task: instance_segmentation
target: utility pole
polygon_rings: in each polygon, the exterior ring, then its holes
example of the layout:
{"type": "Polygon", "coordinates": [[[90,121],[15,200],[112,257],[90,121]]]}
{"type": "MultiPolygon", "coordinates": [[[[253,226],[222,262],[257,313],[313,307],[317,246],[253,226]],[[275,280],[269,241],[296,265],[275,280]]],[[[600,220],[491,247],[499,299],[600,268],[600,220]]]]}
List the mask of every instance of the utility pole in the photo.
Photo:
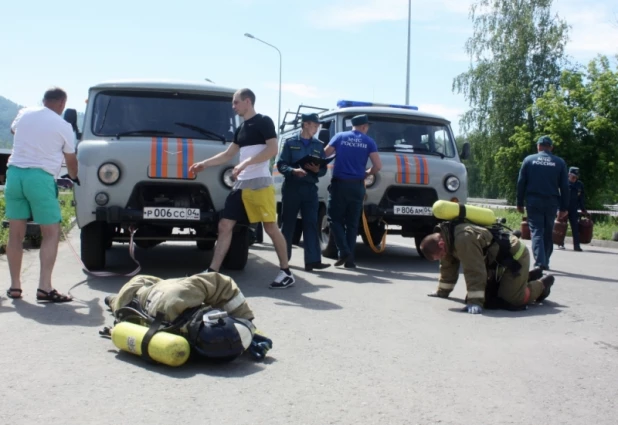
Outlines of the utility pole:
{"type": "Polygon", "coordinates": [[[410,83],[410,52],[411,44],[410,46],[411,40],[411,0],[409,0],[408,17],[408,32],[407,55],[407,62],[406,85],[406,102],[405,100],[406,105],[409,105],[410,83]]]}

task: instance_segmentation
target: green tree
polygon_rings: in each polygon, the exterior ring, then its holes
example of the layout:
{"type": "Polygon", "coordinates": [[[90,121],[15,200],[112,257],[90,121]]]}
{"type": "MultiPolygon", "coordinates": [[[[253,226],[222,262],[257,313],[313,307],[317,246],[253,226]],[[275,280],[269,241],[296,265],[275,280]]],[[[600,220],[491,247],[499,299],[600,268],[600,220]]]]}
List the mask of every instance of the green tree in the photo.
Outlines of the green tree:
{"type": "Polygon", "coordinates": [[[529,140],[536,138],[543,134],[549,134],[555,142],[555,153],[565,159],[569,166],[579,166],[581,174],[581,178],[585,185],[589,206],[600,208],[604,204],[618,202],[618,67],[612,68],[609,58],[600,56],[590,62],[586,69],[564,71],[559,84],[537,99],[529,111],[538,125],[531,133],[527,126],[519,126],[512,138],[512,146],[501,150],[496,160],[502,162],[511,157],[524,154],[529,150],[529,140]]]}
{"type": "Polygon", "coordinates": [[[478,133],[471,133],[466,136],[457,136],[456,139],[458,150],[461,152],[464,143],[466,142],[470,143],[471,149],[471,156],[466,160],[462,161],[467,170],[468,184],[468,193],[469,197],[478,197],[487,198],[491,197],[487,191],[487,187],[482,184],[481,172],[483,171],[479,166],[476,156],[476,154],[482,146],[480,143],[482,141],[478,133]]]}
{"type": "MultiPolygon", "coordinates": [[[[466,43],[465,49],[471,59],[470,69],[454,78],[453,91],[463,93],[472,108],[463,115],[461,126],[465,133],[472,134],[471,145],[484,197],[505,197],[510,200],[514,200],[517,172],[523,156],[507,157],[506,162],[494,160],[501,148],[509,149],[512,145],[511,137],[517,127],[526,126],[532,135],[535,125],[535,117],[529,110],[530,105],[560,79],[561,70],[566,63],[564,52],[568,29],[567,24],[551,13],[552,0],[480,0],[471,6],[470,16],[475,30],[466,43]]],[[[529,139],[530,147],[534,146],[533,139],[529,139]]]]}

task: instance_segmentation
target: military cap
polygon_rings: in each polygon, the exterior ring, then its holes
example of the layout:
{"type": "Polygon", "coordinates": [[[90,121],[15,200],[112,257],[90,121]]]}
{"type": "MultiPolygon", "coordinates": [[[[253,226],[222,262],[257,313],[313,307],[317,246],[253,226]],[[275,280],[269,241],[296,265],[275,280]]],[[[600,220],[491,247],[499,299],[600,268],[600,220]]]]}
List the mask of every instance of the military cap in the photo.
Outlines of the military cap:
{"type": "Polygon", "coordinates": [[[570,167],[568,173],[579,177],[579,175],[580,171],[578,167],[570,167]]]}
{"type": "Polygon", "coordinates": [[[545,135],[546,136],[541,136],[537,141],[537,145],[553,146],[553,142],[552,140],[549,136],[545,135]]]}
{"type": "Polygon", "coordinates": [[[368,116],[365,114],[361,114],[363,115],[358,115],[353,117],[351,121],[353,126],[358,126],[366,124],[371,124],[371,122],[369,122],[368,116]]]}
{"type": "Polygon", "coordinates": [[[320,121],[318,115],[315,113],[310,113],[308,114],[302,114],[301,118],[301,122],[311,122],[320,123],[320,121]]]}

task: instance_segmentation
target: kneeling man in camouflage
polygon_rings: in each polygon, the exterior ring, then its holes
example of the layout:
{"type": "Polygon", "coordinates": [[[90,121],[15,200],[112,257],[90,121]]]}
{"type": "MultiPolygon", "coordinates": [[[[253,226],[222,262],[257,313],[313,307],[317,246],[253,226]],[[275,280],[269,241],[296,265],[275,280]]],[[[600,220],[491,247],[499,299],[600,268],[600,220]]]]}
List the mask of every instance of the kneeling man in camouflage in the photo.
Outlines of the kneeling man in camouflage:
{"type": "Polygon", "coordinates": [[[458,280],[460,266],[462,267],[467,290],[465,311],[472,314],[479,314],[483,312],[483,308],[496,309],[520,310],[535,302],[541,302],[549,296],[554,280],[552,275],[543,276],[541,269],[535,269],[529,272],[530,262],[530,254],[525,244],[512,234],[468,223],[443,222],[436,227],[436,232],[424,238],[420,246],[421,251],[426,258],[432,261],[440,260],[440,275],[437,291],[429,295],[443,298],[447,298],[453,290],[458,280]]]}

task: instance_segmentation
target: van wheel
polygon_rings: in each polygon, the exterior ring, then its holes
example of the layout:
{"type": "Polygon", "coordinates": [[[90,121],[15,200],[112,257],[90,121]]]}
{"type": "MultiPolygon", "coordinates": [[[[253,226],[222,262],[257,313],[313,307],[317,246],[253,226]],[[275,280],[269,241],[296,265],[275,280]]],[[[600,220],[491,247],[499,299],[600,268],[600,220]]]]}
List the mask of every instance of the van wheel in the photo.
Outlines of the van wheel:
{"type": "Polygon", "coordinates": [[[255,234],[254,238],[255,238],[254,242],[259,244],[263,243],[264,237],[263,223],[258,223],[255,228],[254,233],[255,234]]]}
{"type": "MultiPolygon", "coordinates": [[[[369,231],[373,243],[376,248],[380,247],[381,242],[384,235],[386,231],[385,227],[383,223],[368,223],[369,231]]],[[[361,226],[362,231],[361,232],[361,236],[363,243],[367,246],[369,246],[369,240],[367,234],[366,234],[363,226],[361,226]]]]}
{"type": "Polygon", "coordinates": [[[328,222],[328,218],[326,214],[326,209],[323,205],[319,207],[318,218],[318,223],[320,230],[319,234],[320,246],[322,251],[322,255],[327,258],[336,259],[338,258],[338,251],[336,246],[334,237],[330,231],[330,223],[328,222]]]}
{"type": "Polygon", "coordinates": [[[211,240],[199,240],[201,241],[196,241],[197,248],[202,251],[209,251],[213,249],[215,245],[215,241],[211,240]]]}
{"type": "Polygon", "coordinates": [[[242,270],[246,265],[248,260],[249,246],[250,245],[248,228],[245,225],[235,230],[232,236],[232,240],[227,254],[223,262],[223,267],[230,270],[242,270]]]}
{"type": "Polygon", "coordinates": [[[30,243],[31,247],[35,249],[39,249],[41,245],[42,241],[42,236],[31,236],[30,239],[30,243]]]}
{"type": "Polygon", "coordinates": [[[423,255],[423,254],[420,249],[420,245],[422,241],[426,236],[427,235],[424,235],[420,236],[416,236],[414,237],[415,241],[415,244],[417,252],[420,258],[425,259],[427,258],[423,255]]]}
{"type": "Polygon", "coordinates": [[[85,266],[89,270],[101,270],[105,267],[106,257],[106,252],[108,245],[108,235],[106,223],[94,221],[90,223],[81,229],[80,237],[81,247],[81,259],[85,266]]]}

